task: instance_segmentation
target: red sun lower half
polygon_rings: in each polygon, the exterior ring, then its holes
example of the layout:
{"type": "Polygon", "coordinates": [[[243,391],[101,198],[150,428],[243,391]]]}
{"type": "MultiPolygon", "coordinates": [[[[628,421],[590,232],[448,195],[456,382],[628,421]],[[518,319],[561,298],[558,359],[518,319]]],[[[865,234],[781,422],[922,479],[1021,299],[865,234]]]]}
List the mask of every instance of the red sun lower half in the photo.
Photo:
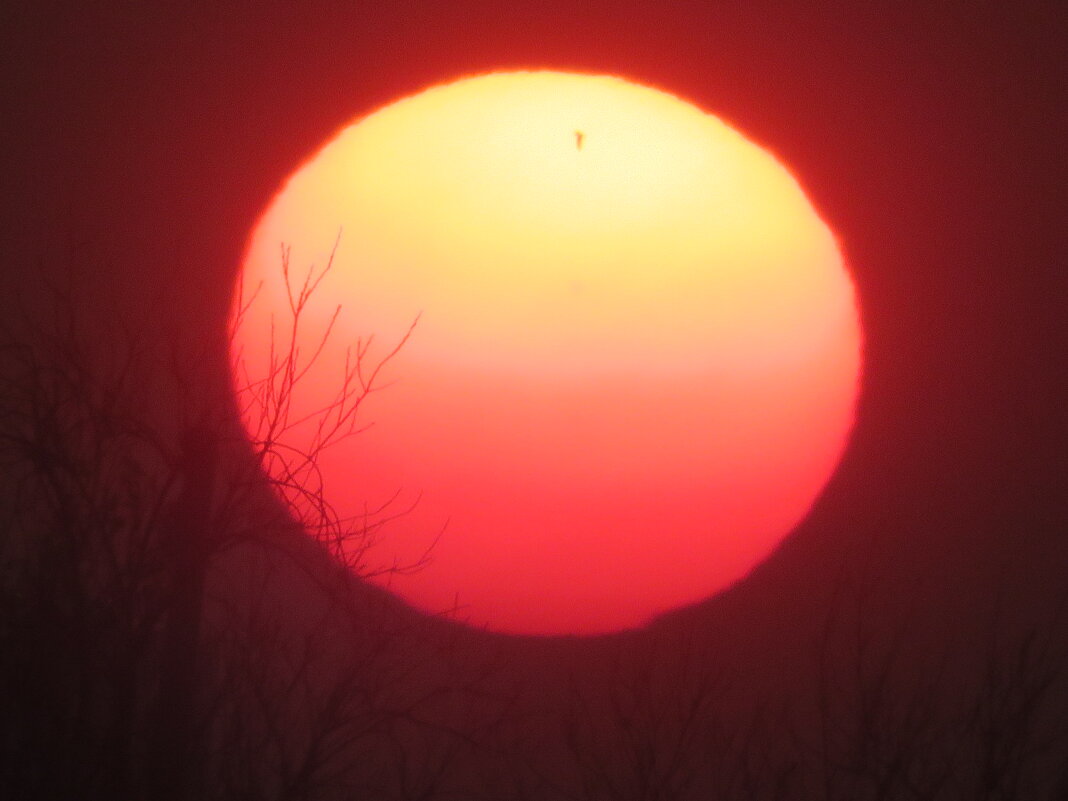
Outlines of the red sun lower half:
{"type": "Polygon", "coordinates": [[[321,410],[331,408],[362,351],[363,381],[375,383],[357,409],[357,434],[341,439],[316,457],[323,496],[342,517],[371,525],[369,536],[352,539],[363,572],[418,609],[496,631],[523,634],[596,634],[640,626],[660,613],[707,598],[746,576],[805,515],[837,465],[853,422],[860,366],[861,332],[852,284],[834,236],[783,164],[723,122],[675,96],[614,77],[521,71],[465,78],[400,100],[343,129],[284,183],[250,236],[234,306],[233,375],[250,437],[263,440],[263,399],[278,399],[291,335],[303,375],[283,399],[290,427],[273,433],[279,455],[265,465],[285,495],[286,449],[305,453],[314,442],[321,410]],[[293,335],[292,299],[309,275],[317,280],[293,335]]]}

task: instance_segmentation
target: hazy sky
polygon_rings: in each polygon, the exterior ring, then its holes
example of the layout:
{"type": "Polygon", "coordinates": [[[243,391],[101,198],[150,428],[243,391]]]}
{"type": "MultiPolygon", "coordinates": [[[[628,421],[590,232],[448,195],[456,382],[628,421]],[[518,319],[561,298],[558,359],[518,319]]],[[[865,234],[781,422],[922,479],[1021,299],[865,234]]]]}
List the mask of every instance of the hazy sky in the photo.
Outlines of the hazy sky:
{"type": "Polygon", "coordinates": [[[530,66],[618,73],[680,94],[730,121],[790,164],[842,242],[858,286],[867,342],[862,400],[854,442],[807,530],[894,530],[904,552],[942,558],[976,549],[989,529],[1022,526],[1031,540],[1054,531],[1065,510],[1058,494],[1064,421],[1057,381],[1063,371],[1063,213],[1055,203],[1063,180],[1062,133],[1055,122],[1064,99],[1057,24],[1044,11],[970,4],[815,5],[815,12],[773,3],[703,4],[601,3],[354,3],[343,12],[307,4],[233,4],[192,15],[180,4],[40,4],[3,14],[4,268],[15,280],[45,264],[60,264],[72,253],[92,254],[96,282],[132,307],[167,281],[172,312],[194,338],[221,332],[230,286],[249,228],[285,175],[342,124],[388,100],[464,73],[530,66]]]}

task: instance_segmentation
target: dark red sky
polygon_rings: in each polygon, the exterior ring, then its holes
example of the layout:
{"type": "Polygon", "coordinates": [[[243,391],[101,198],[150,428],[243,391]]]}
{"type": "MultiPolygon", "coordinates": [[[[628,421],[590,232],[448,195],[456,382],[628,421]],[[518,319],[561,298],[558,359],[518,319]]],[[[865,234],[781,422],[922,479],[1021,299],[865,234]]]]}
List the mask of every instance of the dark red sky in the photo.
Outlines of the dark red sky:
{"type": "Polygon", "coordinates": [[[194,338],[221,333],[228,293],[247,230],[287,172],[343,123],[397,96],[458,75],[498,68],[547,67],[616,73],[675,92],[724,117],[788,162],[844,243],[859,289],[868,342],[863,398],[853,447],[825,498],[780,562],[787,573],[806,541],[880,531],[897,543],[890,552],[929,562],[981,551],[980,562],[1038,545],[1047,577],[1064,557],[1064,409],[1064,306],[1063,32],[1051,4],[897,3],[884,10],[857,3],[793,5],[761,1],[731,4],[424,2],[231,4],[192,14],[185,3],[39,4],[2,13],[4,256],[8,286],[42,265],[61,265],[71,252],[94,255],[94,281],[133,308],[164,282],[172,284],[171,311],[194,338]]]}

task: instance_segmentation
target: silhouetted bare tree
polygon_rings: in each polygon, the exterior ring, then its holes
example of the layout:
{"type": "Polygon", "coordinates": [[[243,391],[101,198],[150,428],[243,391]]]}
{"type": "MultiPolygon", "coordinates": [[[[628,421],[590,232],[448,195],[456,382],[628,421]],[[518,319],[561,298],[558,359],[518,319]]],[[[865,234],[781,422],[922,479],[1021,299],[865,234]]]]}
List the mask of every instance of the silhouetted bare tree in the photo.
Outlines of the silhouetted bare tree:
{"type": "MultiPolygon", "coordinates": [[[[86,319],[74,288],[54,289],[21,320],[9,320],[0,343],[0,464],[3,478],[0,607],[0,785],[11,798],[240,798],[429,797],[450,783],[458,751],[476,747],[476,733],[493,722],[491,713],[464,706],[475,693],[447,667],[455,641],[428,635],[418,618],[358,581],[363,543],[379,535],[392,510],[369,519],[343,520],[329,503],[317,462],[326,448],[359,431],[357,411],[385,365],[407,339],[373,362],[368,342],[358,342],[333,404],[323,412],[304,446],[292,443],[292,397],[320,350],[305,355],[296,346],[308,301],[330,263],[292,285],[292,313],[267,376],[246,386],[243,417],[254,422],[250,443],[235,421],[229,391],[201,367],[219,360],[201,352],[182,355],[149,318],[133,325],[118,313],[86,319]]],[[[289,282],[288,253],[281,266],[289,282]]]]}
{"type": "Polygon", "coordinates": [[[890,623],[874,605],[872,583],[843,580],[832,595],[825,622],[814,641],[811,663],[794,665],[793,674],[811,677],[811,683],[791,684],[783,698],[771,695],[758,702],[732,703],[738,680],[707,654],[696,659],[685,638],[663,636],[634,649],[622,640],[607,674],[574,690],[563,720],[573,780],[550,786],[554,797],[588,801],[731,800],[914,801],[981,799],[1004,801],[1051,801],[1063,797],[1068,771],[1068,652],[1058,611],[1051,619],[1007,622],[996,614],[985,618],[982,648],[954,651],[951,644],[923,639],[915,615],[890,623]]]}

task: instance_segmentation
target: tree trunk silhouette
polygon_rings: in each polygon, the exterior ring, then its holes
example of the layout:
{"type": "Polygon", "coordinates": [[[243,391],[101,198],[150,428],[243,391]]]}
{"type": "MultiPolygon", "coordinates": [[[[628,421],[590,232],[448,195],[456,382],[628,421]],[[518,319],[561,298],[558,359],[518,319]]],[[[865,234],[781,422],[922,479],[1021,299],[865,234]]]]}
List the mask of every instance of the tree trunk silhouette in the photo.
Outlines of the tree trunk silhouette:
{"type": "Polygon", "coordinates": [[[198,789],[197,719],[198,701],[198,655],[201,636],[205,574],[211,546],[210,535],[211,507],[217,460],[217,444],[213,433],[207,426],[193,426],[182,437],[179,470],[182,489],[175,507],[174,524],[169,545],[173,546],[171,605],[164,622],[162,659],[158,703],[146,780],[152,790],[150,797],[163,801],[182,801],[196,796],[198,789]]]}

